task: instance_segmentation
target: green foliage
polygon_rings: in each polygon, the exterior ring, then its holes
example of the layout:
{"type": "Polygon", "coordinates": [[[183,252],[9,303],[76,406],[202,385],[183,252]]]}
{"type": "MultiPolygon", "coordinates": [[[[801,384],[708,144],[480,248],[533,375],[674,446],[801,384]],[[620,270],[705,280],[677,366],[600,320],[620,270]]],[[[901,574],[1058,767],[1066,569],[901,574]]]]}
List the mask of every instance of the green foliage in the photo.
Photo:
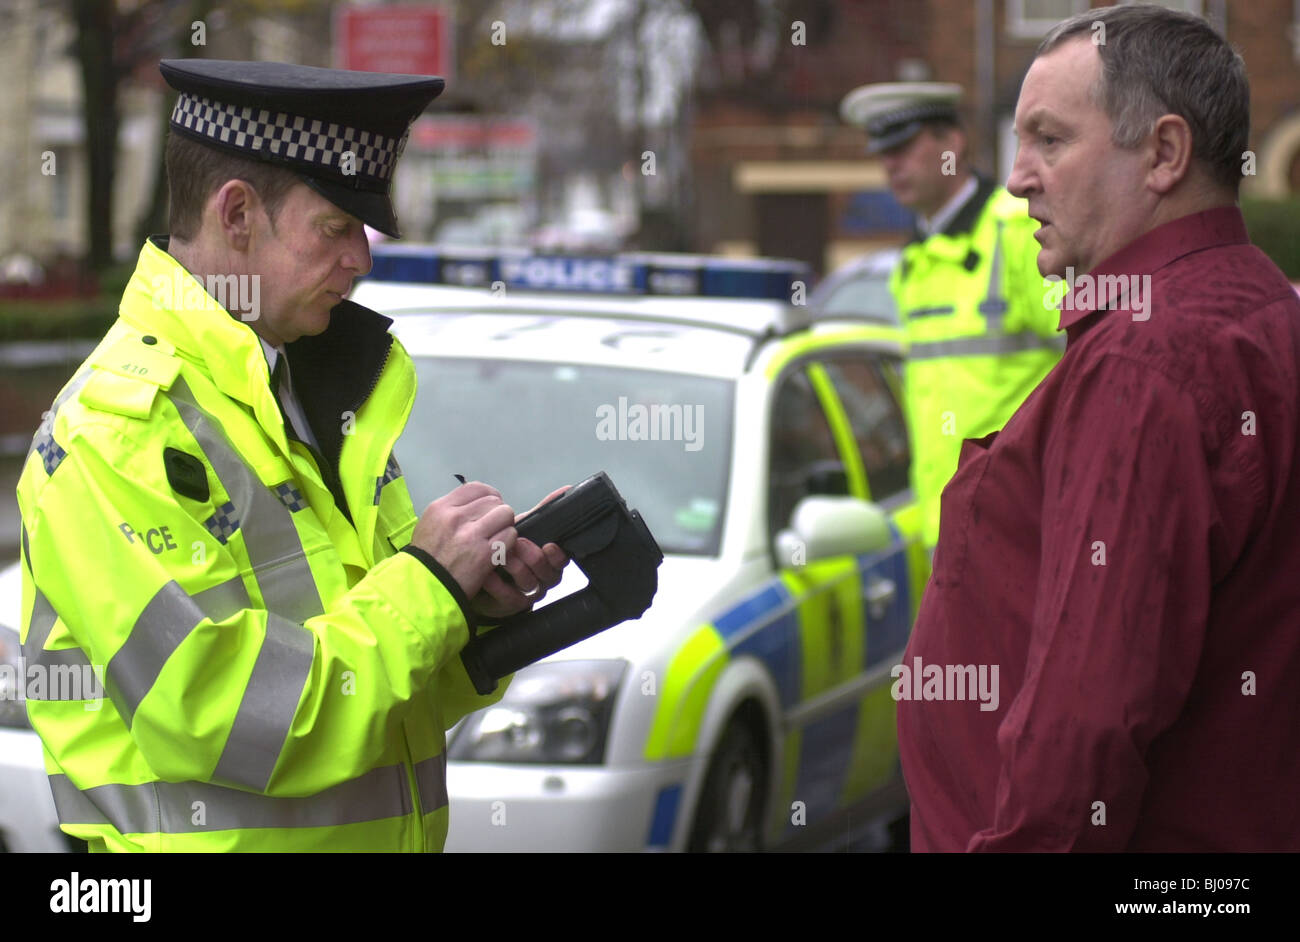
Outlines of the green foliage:
{"type": "Polygon", "coordinates": [[[54,301],[0,300],[0,342],[23,340],[60,340],[72,338],[98,339],[104,335],[116,318],[121,292],[114,296],[102,294],[90,298],[54,301]]]}
{"type": "Polygon", "coordinates": [[[1280,200],[1242,199],[1241,206],[1251,241],[1269,256],[1292,281],[1300,281],[1300,198],[1280,200]]]}

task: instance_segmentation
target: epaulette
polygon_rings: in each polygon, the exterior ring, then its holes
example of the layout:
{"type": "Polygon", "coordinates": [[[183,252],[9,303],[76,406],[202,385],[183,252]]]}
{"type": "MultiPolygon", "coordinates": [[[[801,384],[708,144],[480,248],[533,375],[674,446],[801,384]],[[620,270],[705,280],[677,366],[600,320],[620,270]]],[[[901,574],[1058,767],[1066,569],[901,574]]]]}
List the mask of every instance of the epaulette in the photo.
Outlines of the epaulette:
{"type": "Polygon", "coordinates": [[[92,408],[116,414],[144,419],[150,415],[154,400],[160,390],[169,390],[181,368],[181,362],[172,344],[151,335],[138,335],[124,338],[96,355],[91,364],[94,370],[79,394],[79,401],[92,408]]]}

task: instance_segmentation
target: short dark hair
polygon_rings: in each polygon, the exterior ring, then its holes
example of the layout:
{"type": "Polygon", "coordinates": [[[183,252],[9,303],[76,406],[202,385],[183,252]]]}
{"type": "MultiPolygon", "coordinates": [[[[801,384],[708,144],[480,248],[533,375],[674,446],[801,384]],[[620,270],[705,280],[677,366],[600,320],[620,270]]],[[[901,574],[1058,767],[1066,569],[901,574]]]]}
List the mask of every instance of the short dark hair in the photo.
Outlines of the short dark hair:
{"type": "Polygon", "coordinates": [[[282,167],[246,158],[199,142],[169,129],[165,152],[165,162],[169,194],[169,233],[183,242],[193,239],[199,231],[204,206],[211,195],[230,179],[244,180],[256,191],[266,207],[273,225],[287,195],[300,180],[296,174],[282,167]]]}
{"type": "Polygon", "coordinates": [[[1151,4],[1104,7],[1085,11],[1058,24],[1044,37],[1035,54],[1039,57],[1072,38],[1092,34],[1101,62],[1101,78],[1090,94],[1112,121],[1112,143],[1121,148],[1135,148],[1164,113],[1183,117],[1192,131],[1193,157],[1202,162],[1216,182],[1237,191],[1240,185],[1243,154],[1248,148],[1250,125],[1250,92],[1243,59],[1202,17],[1151,4]]]}

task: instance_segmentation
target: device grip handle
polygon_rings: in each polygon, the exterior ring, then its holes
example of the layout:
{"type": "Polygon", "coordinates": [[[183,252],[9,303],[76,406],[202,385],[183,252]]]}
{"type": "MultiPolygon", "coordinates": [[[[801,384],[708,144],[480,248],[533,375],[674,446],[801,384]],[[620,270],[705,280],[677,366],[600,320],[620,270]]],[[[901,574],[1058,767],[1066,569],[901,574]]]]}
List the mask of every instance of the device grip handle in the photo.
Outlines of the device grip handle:
{"type": "Polygon", "coordinates": [[[506,619],[495,629],[477,636],[462,650],[462,660],[477,692],[485,696],[495,690],[498,679],[610,627],[617,618],[592,588],[588,588],[534,611],[506,619]]]}

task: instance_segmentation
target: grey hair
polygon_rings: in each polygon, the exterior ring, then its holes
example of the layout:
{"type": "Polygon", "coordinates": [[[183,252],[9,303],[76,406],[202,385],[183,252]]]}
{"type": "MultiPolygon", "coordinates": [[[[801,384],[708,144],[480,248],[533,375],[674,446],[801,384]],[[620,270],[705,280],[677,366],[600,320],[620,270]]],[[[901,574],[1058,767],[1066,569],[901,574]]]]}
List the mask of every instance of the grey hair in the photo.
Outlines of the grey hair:
{"type": "Polygon", "coordinates": [[[1092,37],[1101,61],[1101,77],[1090,91],[1093,100],[1112,121],[1112,141],[1118,148],[1133,149],[1151,132],[1157,120],[1166,113],[1182,117],[1191,128],[1194,158],[1200,160],[1216,183],[1237,190],[1241,180],[1243,154],[1248,147],[1250,126],[1250,92],[1243,59],[1202,17],[1146,3],[1090,9],[1057,24],[1043,39],[1034,55],[1041,56],[1076,36],[1092,37]]]}

